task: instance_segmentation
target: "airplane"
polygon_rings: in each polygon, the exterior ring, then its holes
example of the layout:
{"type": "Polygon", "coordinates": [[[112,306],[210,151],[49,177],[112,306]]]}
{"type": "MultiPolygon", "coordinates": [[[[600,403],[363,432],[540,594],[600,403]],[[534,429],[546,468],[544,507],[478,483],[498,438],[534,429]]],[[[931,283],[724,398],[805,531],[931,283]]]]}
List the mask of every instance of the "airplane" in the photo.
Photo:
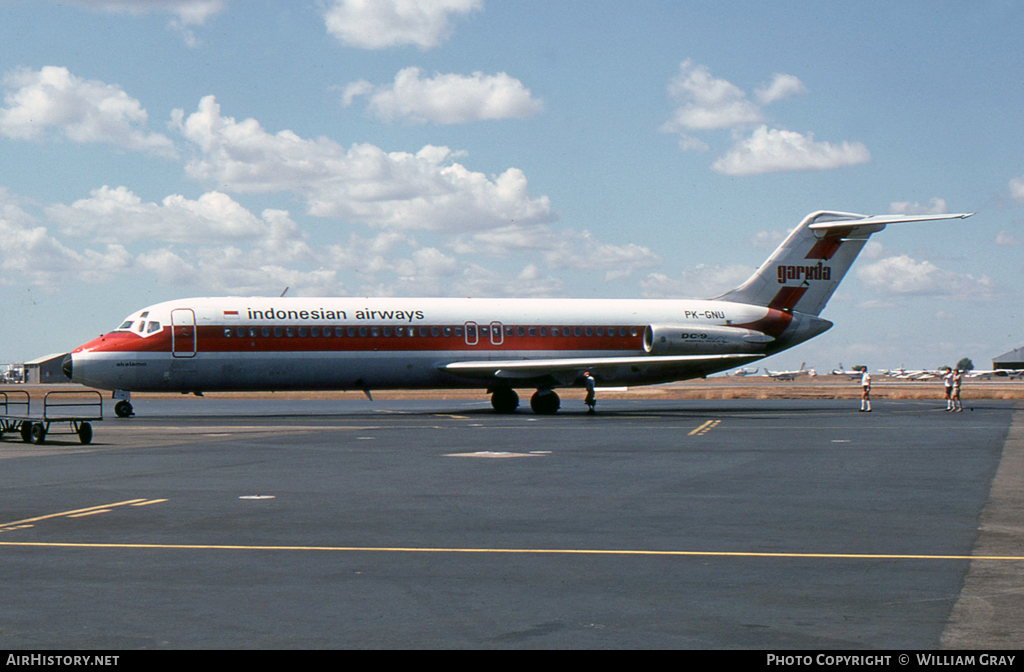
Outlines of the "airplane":
{"type": "Polygon", "coordinates": [[[730,376],[737,377],[746,377],[755,375],[759,369],[757,366],[753,368],[741,368],[737,369],[729,374],[730,376]]]}
{"type": "Polygon", "coordinates": [[[61,363],[64,373],[75,383],[112,391],[118,417],[132,416],[131,392],[180,392],[318,390],[361,390],[372,400],[372,389],[476,388],[488,391],[494,411],[511,414],[520,406],[515,388],[536,388],[529,405],[536,414],[554,414],[561,408],[557,388],[581,387],[589,370],[600,386],[633,386],[698,378],[756,361],[800,344],[834,326],[819,315],[870,236],[892,223],[963,219],[971,214],[873,216],[820,210],[807,216],[744,284],[708,300],[509,299],[466,298],[337,298],[261,297],[192,298],[162,302],[131,313],[117,328],[72,350],[61,363]]]}
{"type": "Polygon", "coordinates": [[[771,371],[766,368],[766,372],[765,376],[781,381],[793,381],[802,376],[815,376],[817,375],[814,369],[805,369],[805,363],[801,363],[800,369],[793,371],[771,371]]]}
{"type": "Polygon", "coordinates": [[[1002,377],[1012,380],[1017,378],[1024,377],[1024,371],[1008,369],[982,370],[971,369],[964,372],[964,376],[971,379],[990,380],[994,377],[1002,377]]]}
{"type": "Polygon", "coordinates": [[[833,369],[830,373],[830,375],[839,376],[845,376],[853,378],[860,378],[864,372],[860,369],[845,369],[840,361],[839,369],[833,369]]]}

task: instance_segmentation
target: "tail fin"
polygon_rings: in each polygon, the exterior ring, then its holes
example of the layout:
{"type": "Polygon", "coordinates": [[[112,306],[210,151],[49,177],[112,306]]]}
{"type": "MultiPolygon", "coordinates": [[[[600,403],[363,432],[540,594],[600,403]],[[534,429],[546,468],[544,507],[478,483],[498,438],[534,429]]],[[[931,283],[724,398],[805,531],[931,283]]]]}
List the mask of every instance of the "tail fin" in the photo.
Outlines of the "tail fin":
{"type": "Polygon", "coordinates": [[[753,275],[742,285],[716,298],[720,300],[759,305],[788,312],[795,311],[816,316],[820,314],[870,236],[884,229],[887,224],[909,222],[967,218],[971,214],[950,214],[915,216],[897,215],[870,216],[844,212],[818,211],[807,216],[753,275]]]}

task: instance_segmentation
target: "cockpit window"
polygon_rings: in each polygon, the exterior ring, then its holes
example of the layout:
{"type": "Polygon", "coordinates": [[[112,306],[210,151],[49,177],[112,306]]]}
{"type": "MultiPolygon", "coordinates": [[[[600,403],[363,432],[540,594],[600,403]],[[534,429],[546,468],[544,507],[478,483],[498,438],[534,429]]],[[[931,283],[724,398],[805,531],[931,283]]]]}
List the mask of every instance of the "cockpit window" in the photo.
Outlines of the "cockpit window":
{"type": "Polygon", "coordinates": [[[127,320],[119,326],[117,330],[126,330],[130,329],[133,323],[133,321],[131,320],[127,320]]]}
{"type": "Polygon", "coordinates": [[[148,324],[147,333],[152,333],[157,332],[161,330],[161,324],[156,321],[150,321],[148,324]]]}

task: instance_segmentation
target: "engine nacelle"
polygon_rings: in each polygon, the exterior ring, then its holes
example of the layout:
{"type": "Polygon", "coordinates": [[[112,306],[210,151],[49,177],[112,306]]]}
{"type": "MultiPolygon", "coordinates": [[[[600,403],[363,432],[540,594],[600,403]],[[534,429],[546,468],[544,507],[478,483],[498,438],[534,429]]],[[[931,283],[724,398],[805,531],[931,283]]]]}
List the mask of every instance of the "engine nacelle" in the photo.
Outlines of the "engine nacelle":
{"type": "Polygon", "coordinates": [[[650,325],[645,328],[644,337],[644,348],[646,352],[656,355],[666,355],[756,353],[764,352],[768,344],[774,341],[773,337],[760,332],[744,328],[723,326],[675,325],[650,325]]]}

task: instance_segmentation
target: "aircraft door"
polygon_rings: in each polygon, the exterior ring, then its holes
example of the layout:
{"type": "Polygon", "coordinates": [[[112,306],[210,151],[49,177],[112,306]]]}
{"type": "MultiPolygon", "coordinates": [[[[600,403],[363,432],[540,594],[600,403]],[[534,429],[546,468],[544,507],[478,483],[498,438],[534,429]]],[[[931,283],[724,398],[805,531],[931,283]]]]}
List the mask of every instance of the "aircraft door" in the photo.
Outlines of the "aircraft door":
{"type": "Polygon", "coordinates": [[[499,346],[503,344],[503,326],[501,322],[495,321],[490,322],[490,341],[492,345],[499,346]]]}
{"type": "Polygon", "coordinates": [[[171,315],[172,353],[173,357],[184,358],[194,357],[196,353],[196,323],[195,314],[192,309],[173,309],[171,315]]]}

